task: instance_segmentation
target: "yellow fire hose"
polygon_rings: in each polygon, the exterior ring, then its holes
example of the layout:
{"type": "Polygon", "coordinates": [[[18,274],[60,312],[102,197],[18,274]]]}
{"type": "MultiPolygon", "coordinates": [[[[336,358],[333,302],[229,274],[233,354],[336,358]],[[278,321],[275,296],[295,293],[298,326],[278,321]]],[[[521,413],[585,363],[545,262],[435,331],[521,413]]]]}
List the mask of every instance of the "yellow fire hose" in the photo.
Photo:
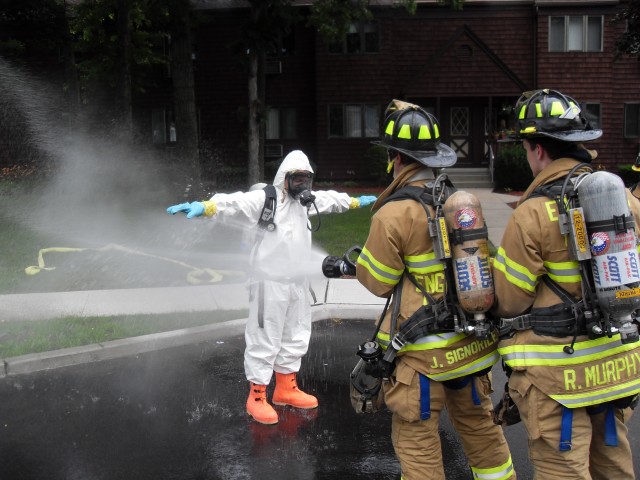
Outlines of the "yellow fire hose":
{"type": "Polygon", "coordinates": [[[51,253],[62,253],[92,251],[100,252],[113,251],[152,258],[181,266],[189,270],[187,274],[187,281],[193,285],[209,283],[219,283],[225,277],[241,277],[245,275],[243,271],[224,270],[220,270],[208,268],[200,268],[169,258],[151,254],[129,248],[115,244],[109,244],[100,248],[49,247],[39,250],[38,255],[38,265],[25,267],[25,273],[28,275],[37,275],[41,270],[51,271],[57,268],[45,266],[44,255],[51,253]]]}

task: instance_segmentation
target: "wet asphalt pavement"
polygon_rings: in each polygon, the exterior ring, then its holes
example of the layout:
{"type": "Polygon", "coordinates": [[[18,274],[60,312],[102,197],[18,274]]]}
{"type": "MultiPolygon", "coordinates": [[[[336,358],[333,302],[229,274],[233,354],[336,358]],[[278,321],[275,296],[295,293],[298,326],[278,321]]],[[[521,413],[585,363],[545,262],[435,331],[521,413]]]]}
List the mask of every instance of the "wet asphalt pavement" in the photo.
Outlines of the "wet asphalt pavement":
{"type": "MultiPolygon", "coordinates": [[[[212,480],[261,479],[272,480],[358,479],[377,480],[399,478],[399,469],[390,440],[390,414],[356,415],[351,408],[348,392],[348,375],[356,360],[355,347],[372,334],[372,321],[328,321],[315,322],[309,352],[303,361],[299,382],[302,388],[318,396],[320,407],[306,412],[279,406],[280,422],[274,426],[263,426],[248,419],[244,409],[248,388],[243,371],[244,337],[237,335],[215,341],[156,351],[144,354],[0,379],[0,480],[212,480]]],[[[445,417],[441,429],[447,479],[472,479],[456,435],[445,417]]],[[[531,480],[532,474],[526,451],[526,436],[520,424],[506,429],[518,478],[531,480]]],[[[631,421],[630,434],[634,451],[640,451],[640,425],[637,414],[631,421]]],[[[505,379],[497,366],[494,370],[494,389],[501,392],[505,379]]],[[[640,472],[638,454],[635,459],[636,473],[640,472]]]]}

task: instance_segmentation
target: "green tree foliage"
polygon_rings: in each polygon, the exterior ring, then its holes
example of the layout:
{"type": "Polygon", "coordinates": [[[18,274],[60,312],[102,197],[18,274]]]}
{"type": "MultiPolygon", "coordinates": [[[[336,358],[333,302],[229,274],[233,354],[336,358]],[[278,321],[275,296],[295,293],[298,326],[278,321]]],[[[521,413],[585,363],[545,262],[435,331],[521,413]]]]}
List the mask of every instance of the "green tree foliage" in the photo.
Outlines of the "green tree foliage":
{"type": "Polygon", "coordinates": [[[0,0],[0,55],[14,61],[18,61],[37,56],[45,57],[50,55],[56,58],[68,35],[66,28],[65,11],[62,2],[58,0],[0,0]]]}
{"type": "Polygon", "coordinates": [[[626,28],[624,33],[616,40],[615,45],[617,57],[625,54],[630,56],[637,57],[640,61],[640,0],[629,0],[625,9],[615,17],[614,22],[622,21],[626,22],[626,28]]]}
{"type": "MultiPolygon", "coordinates": [[[[117,14],[118,0],[86,0],[74,6],[70,18],[71,33],[76,40],[75,50],[82,89],[86,91],[97,85],[107,85],[114,88],[119,84],[121,70],[117,67],[121,53],[117,28],[117,14]]],[[[153,67],[166,64],[167,59],[161,47],[168,36],[168,17],[166,9],[161,2],[152,0],[130,0],[128,4],[130,25],[131,47],[132,88],[136,91],[143,92],[148,85],[155,81],[158,69],[153,67]]]]}

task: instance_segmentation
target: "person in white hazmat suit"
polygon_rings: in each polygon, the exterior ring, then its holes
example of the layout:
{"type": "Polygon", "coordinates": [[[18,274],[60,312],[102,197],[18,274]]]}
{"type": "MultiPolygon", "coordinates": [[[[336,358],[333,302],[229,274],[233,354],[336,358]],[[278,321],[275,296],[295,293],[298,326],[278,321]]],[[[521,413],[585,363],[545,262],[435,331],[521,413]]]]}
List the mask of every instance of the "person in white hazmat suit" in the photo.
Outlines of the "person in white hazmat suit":
{"type": "MultiPolygon", "coordinates": [[[[318,406],[317,398],[300,390],[295,377],[301,366],[301,359],[307,353],[311,332],[311,300],[308,280],[301,271],[300,264],[309,257],[312,244],[309,216],[318,213],[338,213],[372,204],[376,196],[351,197],[347,194],[334,191],[311,191],[313,170],[307,157],[301,150],[294,150],[285,157],[275,176],[276,207],[273,222],[274,227],[258,231],[251,256],[252,279],[249,288],[249,317],[246,323],[244,364],[246,377],[251,384],[246,406],[247,413],[257,421],[264,424],[278,423],[278,414],[266,399],[266,391],[275,370],[276,384],[272,400],[275,405],[287,405],[304,409],[312,409],[318,406]]],[[[227,194],[216,194],[208,201],[179,204],[166,209],[171,215],[183,211],[189,219],[198,216],[216,217],[221,222],[228,220],[257,229],[267,197],[265,189],[227,194]]]]}

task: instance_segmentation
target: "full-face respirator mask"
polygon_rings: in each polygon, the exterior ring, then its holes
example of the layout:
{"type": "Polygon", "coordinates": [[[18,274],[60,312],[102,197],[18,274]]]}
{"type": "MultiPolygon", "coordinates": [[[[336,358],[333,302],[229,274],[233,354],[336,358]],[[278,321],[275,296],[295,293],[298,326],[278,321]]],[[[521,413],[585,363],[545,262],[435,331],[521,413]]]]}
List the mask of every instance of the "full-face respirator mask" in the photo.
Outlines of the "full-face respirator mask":
{"type": "Polygon", "coordinates": [[[306,207],[314,203],[315,197],[311,192],[313,176],[310,172],[291,172],[286,175],[286,184],[288,193],[295,199],[299,201],[302,205],[306,207]]]}

